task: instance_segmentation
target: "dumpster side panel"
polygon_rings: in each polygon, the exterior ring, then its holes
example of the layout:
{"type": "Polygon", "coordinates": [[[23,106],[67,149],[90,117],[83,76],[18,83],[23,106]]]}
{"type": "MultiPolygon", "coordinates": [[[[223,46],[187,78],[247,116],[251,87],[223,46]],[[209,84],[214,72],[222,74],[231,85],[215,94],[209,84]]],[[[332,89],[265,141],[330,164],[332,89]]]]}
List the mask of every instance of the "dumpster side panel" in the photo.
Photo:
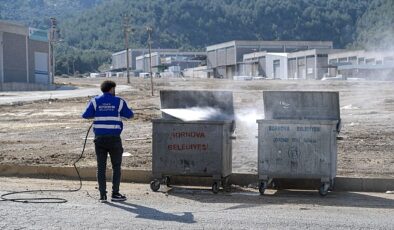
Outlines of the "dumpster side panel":
{"type": "Polygon", "coordinates": [[[223,165],[223,155],[229,154],[223,150],[223,144],[225,136],[223,130],[225,124],[216,124],[200,122],[201,123],[173,122],[167,122],[164,120],[158,120],[153,122],[153,136],[152,169],[154,177],[159,178],[165,175],[211,176],[222,176],[227,169],[223,165]]]}
{"type": "Polygon", "coordinates": [[[258,168],[259,176],[271,178],[324,178],[331,179],[335,177],[336,167],[336,121],[303,120],[258,120],[259,127],[258,160],[258,168]]]}
{"type": "Polygon", "coordinates": [[[222,160],[223,176],[225,177],[231,174],[232,172],[232,144],[231,135],[232,125],[230,124],[226,124],[221,127],[223,127],[222,132],[223,137],[222,148],[223,149],[222,160]]]}

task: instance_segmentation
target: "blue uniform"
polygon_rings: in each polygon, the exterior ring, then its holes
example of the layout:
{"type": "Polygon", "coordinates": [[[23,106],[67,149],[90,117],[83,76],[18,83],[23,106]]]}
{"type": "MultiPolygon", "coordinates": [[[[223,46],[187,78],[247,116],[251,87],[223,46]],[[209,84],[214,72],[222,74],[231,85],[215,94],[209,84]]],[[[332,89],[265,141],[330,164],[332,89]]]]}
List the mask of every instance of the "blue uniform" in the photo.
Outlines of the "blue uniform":
{"type": "Polygon", "coordinates": [[[121,119],[131,119],[134,115],[133,111],[129,108],[124,100],[109,93],[103,93],[102,95],[92,98],[87,107],[85,111],[82,115],[83,118],[88,119],[94,118],[93,129],[96,136],[109,135],[115,136],[119,136],[123,129],[123,124],[121,119]]]}

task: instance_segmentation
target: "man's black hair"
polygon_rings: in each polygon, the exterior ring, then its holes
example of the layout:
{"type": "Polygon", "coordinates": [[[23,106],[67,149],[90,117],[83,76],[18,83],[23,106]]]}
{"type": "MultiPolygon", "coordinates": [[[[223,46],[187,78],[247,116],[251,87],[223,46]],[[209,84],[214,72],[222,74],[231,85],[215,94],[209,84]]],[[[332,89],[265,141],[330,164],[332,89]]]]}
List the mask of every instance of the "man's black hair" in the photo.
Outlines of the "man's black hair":
{"type": "Polygon", "coordinates": [[[116,87],[116,83],[114,81],[108,80],[106,80],[102,82],[101,87],[101,91],[104,93],[109,92],[112,88],[116,87]]]}

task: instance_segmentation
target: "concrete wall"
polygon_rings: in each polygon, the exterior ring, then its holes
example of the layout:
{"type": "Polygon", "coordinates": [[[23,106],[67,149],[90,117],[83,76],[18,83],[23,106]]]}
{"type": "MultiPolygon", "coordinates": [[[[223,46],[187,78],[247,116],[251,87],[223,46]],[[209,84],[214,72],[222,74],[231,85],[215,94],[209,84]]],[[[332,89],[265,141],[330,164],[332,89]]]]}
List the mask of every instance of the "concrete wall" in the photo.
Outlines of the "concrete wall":
{"type": "Polygon", "coordinates": [[[23,35],[14,34],[5,32],[3,34],[3,53],[4,61],[3,59],[4,75],[4,82],[27,82],[28,77],[27,60],[27,37],[23,35]]]}

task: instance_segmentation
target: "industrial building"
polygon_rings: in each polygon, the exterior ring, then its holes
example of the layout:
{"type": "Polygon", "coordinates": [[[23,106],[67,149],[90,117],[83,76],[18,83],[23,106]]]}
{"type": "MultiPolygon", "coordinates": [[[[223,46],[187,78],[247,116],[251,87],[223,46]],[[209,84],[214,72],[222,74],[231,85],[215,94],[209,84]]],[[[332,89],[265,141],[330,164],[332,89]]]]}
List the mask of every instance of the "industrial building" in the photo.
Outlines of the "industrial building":
{"type": "Polygon", "coordinates": [[[361,78],[373,80],[394,80],[394,51],[388,51],[382,52],[359,50],[353,51],[346,51],[334,53],[328,55],[328,62],[330,67],[330,76],[334,77],[335,76],[340,75],[345,78],[361,78]]]}
{"type": "Polygon", "coordinates": [[[269,78],[276,79],[287,79],[287,59],[288,53],[279,53],[257,52],[252,53],[243,55],[243,62],[238,64],[238,71],[240,76],[249,76],[269,78]]]}
{"type": "Polygon", "coordinates": [[[302,79],[313,80],[311,79],[319,80],[328,75],[329,68],[328,63],[328,55],[332,53],[339,52],[339,50],[333,49],[310,49],[312,50],[307,50],[290,53],[288,56],[288,79],[302,79]]]}
{"type": "Polygon", "coordinates": [[[244,66],[244,55],[247,54],[259,52],[280,53],[288,53],[302,50],[317,49],[333,49],[333,43],[330,41],[231,41],[223,43],[209,46],[206,48],[207,54],[207,64],[211,77],[222,78],[227,78],[231,79],[235,76],[242,75],[242,66],[244,66]]]}
{"type": "Polygon", "coordinates": [[[205,64],[204,66],[200,66],[192,68],[188,68],[183,70],[183,76],[187,78],[204,78],[204,79],[208,78],[208,74],[207,67],[205,64]]]}
{"type": "Polygon", "coordinates": [[[40,30],[26,27],[22,25],[4,21],[0,21],[0,90],[29,90],[46,89],[50,86],[51,82],[49,71],[49,49],[48,32],[44,30],[40,30]]]}
{"type": "MultiPolygon", "coordinates": [[[[158,52],[154,52],[151,54],[152,68],[152,73],[162,72],[166,70],[179,73],[185,69],[197,67],[203,64],[206,58],[206,52],[190,52],[168,51],[160,51],[158,52]]],[[[137,57],[136,60],[136,70],[144,72],[150,72],[150,61],[149,54],[145,54],[137,57]]]]}
{"type": "MultiPolygon", "coordinates": [[[[127,63],[126,50],[125,50],[112,54],[112,71],[122,71],[126,70],[127,66],[127,63]]],[[[129,49],[129,66],[130,70],[135,71],[136,69],[136,57],[147,54],[149,53],[149,49],[129,49]]],[[[152,49],[151,52],[176,52],[179,50],[177,49],[152,49]]]]}

